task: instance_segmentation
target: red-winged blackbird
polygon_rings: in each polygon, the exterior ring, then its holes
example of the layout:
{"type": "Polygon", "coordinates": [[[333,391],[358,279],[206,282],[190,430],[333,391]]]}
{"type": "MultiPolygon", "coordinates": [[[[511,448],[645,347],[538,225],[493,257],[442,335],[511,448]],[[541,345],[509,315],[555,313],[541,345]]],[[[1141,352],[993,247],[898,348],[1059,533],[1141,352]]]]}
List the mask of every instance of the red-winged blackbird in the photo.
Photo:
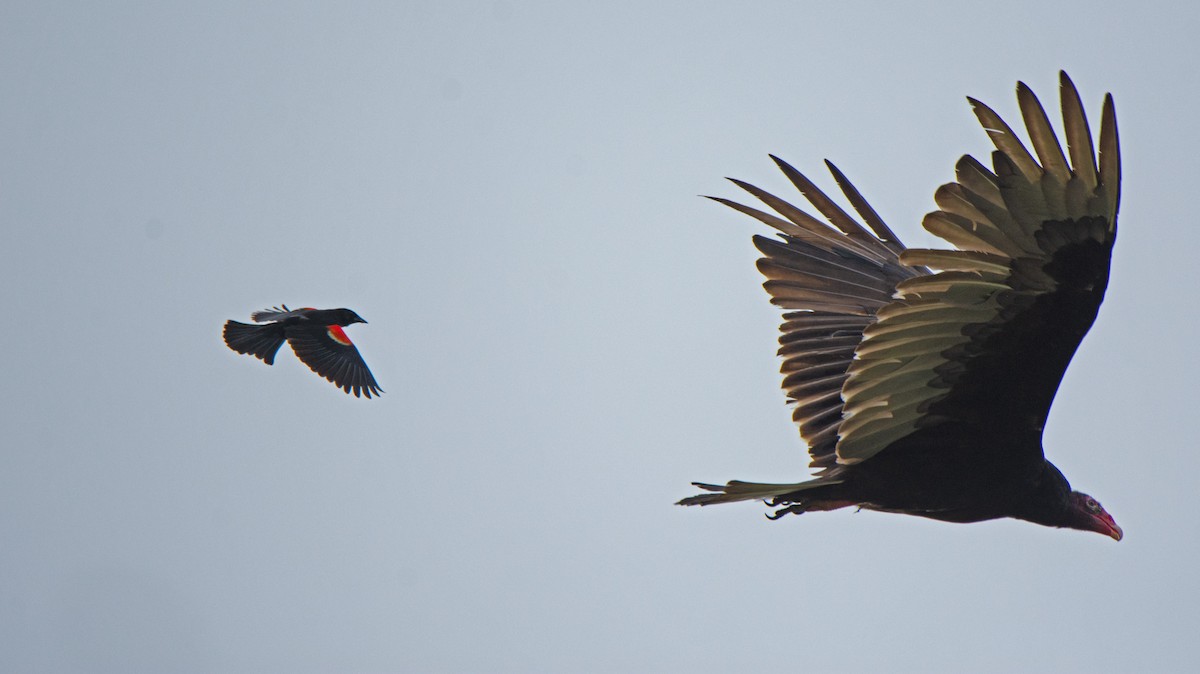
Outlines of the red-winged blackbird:
{"type": "Polygon", "coordinates": [[[271,365],[278,350],[285,340],[290,344],[297,357],[311,369],[348,393],[369,397],[383,393],[357,350],[341,327],[366,322],[353,311],[345,308],[322,310],[306,308],[291,311],[284,304],[279,308],[255,312],[251,316],[252,320],[263,325],[250,325],[231,320],[226,322],[223,333],[225,343],[233,350],[256,357],[271,365]]]}

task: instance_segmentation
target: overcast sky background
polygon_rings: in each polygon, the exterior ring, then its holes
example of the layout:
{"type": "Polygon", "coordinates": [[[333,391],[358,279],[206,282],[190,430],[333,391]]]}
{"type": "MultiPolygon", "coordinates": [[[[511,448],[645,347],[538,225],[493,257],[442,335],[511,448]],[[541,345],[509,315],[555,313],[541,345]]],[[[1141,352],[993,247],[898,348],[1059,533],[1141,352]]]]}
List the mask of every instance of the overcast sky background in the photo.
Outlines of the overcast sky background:
{"type": "Polygon", "coordinates": [[[1129,3],[908,3],[684,3],[4,3],[0,8],[0,268],[7,322],[0,394],[0,671],[217,672],[1194,671],[1200,646],[1196,393],[1197,283],[1197,13],[1129,3]],[[672,506],[696,480],[803,480],[808,459],[784,405],[774,353],[778,317],[761,288],[750,237],[764,227],[696,195],[742,196],[723,176],[737,176],[789,197],[796,194],[766,156],[776,152],[832,190],[821,159],[834,159],[909,246],[934,244],[918,225],[960,155],[991,150],[963,97],[984,99],[1016,126],[1015,81],[1029,82],[1057,120],[1057,71],[1073,75],[1096,130],[1103,93],[1115,94],[1125,161],[1121,224],[1108,300],[1063,383],[1046,436],[1050,456],[1075,485],[1100,499],[1126,531],[1125,541],[1007,520],[966,526],[850,510],[767,521],[760,503],[692,510],[672,506]],[[349,330],[386,394],[371,401],[346,396],[284,351],[273,368],[225,348],[221,323],[276,304],[353,308],[370,322],[349,330]]]}

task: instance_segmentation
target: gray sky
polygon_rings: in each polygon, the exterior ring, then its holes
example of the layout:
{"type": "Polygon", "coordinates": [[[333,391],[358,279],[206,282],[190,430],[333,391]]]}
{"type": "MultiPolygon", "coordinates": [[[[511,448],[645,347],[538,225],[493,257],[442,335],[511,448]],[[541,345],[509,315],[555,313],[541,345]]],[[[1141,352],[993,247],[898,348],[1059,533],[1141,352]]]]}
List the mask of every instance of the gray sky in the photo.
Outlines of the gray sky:
{"type": "Polygon", "coordinates": [[[0,670],[15,672],[308,672],[1063,671],[1181,671],[1195,666],[1200,605],[1195,401],[1196,275],[1197,15],[1121,3],[995,4],[713,3],[90,3],[8,3],[0,7],[0,274],[9,320],[0,393],[0,670]],[[753,265],[755,222],[695,195],[741,196],[723,175],[794,195],[766,155],[774,151],[831,188],[820,159],[834,159],[910,246],[935,243],[918,226],[959,155],[990,150],[963,96],[978,96],[1016,125],[1015,81],[1025,79],[1057,115],[1057,69],[1071,73],[1097,128],[1103,93],[1115,94],[1125,161],[1121,224],[1109,297],[1064,382],[1046,435],[1050,456],[1076,486],[1100,498],[1127,533],[1125,541],[1011,521],[955,525],[879,513],[824,512],[768,523],[758,503],[699,510],[672,507],[694,480],[802,480],[807,459],[777,384],[776,319],[753,265]],[[220,341],[221,322],[276,304],[353,308],[371,323],[349,329],[387,395],[369,402],[344,395],[284,352],[273,369],[230,351],[220,341]]]}

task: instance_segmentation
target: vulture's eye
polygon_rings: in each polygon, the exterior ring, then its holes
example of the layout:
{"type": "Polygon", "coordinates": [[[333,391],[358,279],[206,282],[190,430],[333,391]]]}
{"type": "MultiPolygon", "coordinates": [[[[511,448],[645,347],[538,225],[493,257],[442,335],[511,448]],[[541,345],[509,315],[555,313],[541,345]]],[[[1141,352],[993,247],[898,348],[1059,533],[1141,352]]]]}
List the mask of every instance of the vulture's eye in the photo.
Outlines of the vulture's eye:
{"type": "Polygon", "coordinates": [[[1088,510],[1094,513],[1099,513],[1101,509],[1099,504],[1094,498],[1088,498],[1085,504],[1088,510]]]}

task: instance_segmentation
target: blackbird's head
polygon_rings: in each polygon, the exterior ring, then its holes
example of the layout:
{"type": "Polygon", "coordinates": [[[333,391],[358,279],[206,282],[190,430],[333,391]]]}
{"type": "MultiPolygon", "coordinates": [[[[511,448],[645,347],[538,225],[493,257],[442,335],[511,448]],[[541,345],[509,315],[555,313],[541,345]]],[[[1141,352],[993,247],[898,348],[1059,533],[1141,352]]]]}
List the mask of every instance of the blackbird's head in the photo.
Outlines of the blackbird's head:
{"type": "Polygon", "coordinates": [[[356,323],[368,323],[355,312],[349,309],[341,308],[334,310],[337,314],[337,325],[346,326],[356,323]]]}

